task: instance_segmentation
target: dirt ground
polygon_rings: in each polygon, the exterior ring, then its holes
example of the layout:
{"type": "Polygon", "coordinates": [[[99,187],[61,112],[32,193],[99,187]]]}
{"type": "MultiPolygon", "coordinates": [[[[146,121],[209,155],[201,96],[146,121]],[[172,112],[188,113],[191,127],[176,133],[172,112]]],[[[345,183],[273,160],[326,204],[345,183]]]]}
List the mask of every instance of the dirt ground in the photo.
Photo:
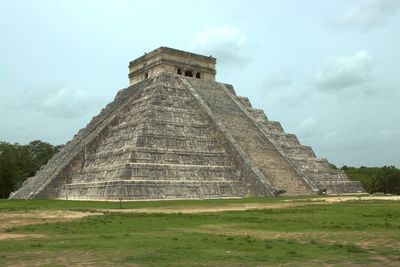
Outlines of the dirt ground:
{"type": "Polygon", "coordinates": [[[308,200],[315,201],[319,201],[323,200],[323,201],[331,203],[340,202],[350,201],[359,200],[381,200],[396,201],[400,201],[400,195],[396,196],[395,195],[391,196],[385,196],[387,195],[381,196],[361,195],[359,196],[333,196],[325,198],[318,198],[310,199],[308,200]]]}
{"type": "Polygon", "coordinates": [[[72,220],[90,216],[96,216],[105,214],[100,212],[91,212],[69,211],[44,211],[32,210],[34,211],[14,212],[0,213],[0,240],[13,239],[28,238],[44,238],[44,235],[32,234],[16,234],[8,233],[6,229],[22,226],[36,224],[52,223],[52,222],[72,220]]]}
{"type": "MultiPolygon", "coordinates": [[[[30,237],[44,238],[44,236],[32,234],[27,235],[7,233],[7,228],[36,224],[52,223],[53,222],[78,219],[90,216],[97,216],[102,215],[106,212],[141,213],[200,213],[211,212],[234,211],[241,211],[253,209],[271,209],[286,208],[314,204],[331,204],[341,202],[359,200],[377,200],[400,201],[400,196],[332,196],[334,197],[309,198],[303,199],[287,200],[277,203],[252,203],[234,204],[218,207],[197,206],[169,207],[146,208],[130,209],[100,209],[89,212],[81,211],[56,210],[52,211],[35,210],[29,211],[0,213],[0,240],[30,237]]],[[[207,231],[209,229],[202,229],[207,231]]]]}
{"type": "Polygon", "coordinates": [[[112,212],[135,213],[180,213],[189,214],[211,212],[236,211],[241,211],[255,209],[269,209],[288,208],[296,206],[301,206],[313,204],[331,204],[341,202],[359,200],[377,200],[400,201],[400,196],[363,196],[338,196],[314,198],[310,198],[290,200],[284,200],[284,202],[274,203],[250,203],[234,204],[217,207],[197,206],[187,207],[189,206],[181,207],[171,207],[149,208],[127,209],[100,209],[95,211],[102,212],[112,212]]]}
{"type": "Polygon", "coordinates": [[[0,230],[7,228],[14,227],[51,222],[63,221],[77,219],[89,216],[103,215],[103,213],[97,212],[91,212],[69,211],[59,211],[61,210],[48,211],[32,210],[32,211],[0,213],[0,219],[1,223],[0,226],[0,230]]]}

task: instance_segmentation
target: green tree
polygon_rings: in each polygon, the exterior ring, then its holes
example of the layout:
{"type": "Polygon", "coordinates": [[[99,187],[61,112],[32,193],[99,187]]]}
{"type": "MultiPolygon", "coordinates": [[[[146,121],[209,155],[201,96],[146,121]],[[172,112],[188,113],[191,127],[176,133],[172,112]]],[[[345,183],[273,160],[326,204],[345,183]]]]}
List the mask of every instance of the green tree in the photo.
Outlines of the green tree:
{"type": "Polygon", "coordinates": [[[380,173],[373,182],[373,191],[378,192],[382,192],[388,194],[400,194],[400,170],[395,168],[394,166],[385,166],[381,168],[380,173]]]}
{"type": "Polygon", "coordinates": [[[17,170],[17,159],[15,146],[4,142],[0,142],[0,197],[3,198],[8,197],[9,193],[14,189],[14,183],[15,183],[14,179],[17,175],[16,176],[17,170]]]}
{"type": "Polygon", "coordinates": [[[388,194],[400,194],[400,170],[393,166],[375,167],[368,167],[362,166],[359,168],[343,166],[342,168],[346,173],[351,180],[360,181],[365,189],[368,193],[382,192],[388,194]]]}
{"type": "Polygon", "coordinates": [[[61,146],[54,146],[48,143],[38,140],[34,140],[27,145],[11,144],[4,142],[0,142],[0,198],[7,198],[11,192],[19,188],[24,181],[29,177],[34,176],[37,170],[43,165],[57,152],[63,147],[61,146]]]}
{"type": "Polygon", "coordinates": [[[27,147],[30,151],[31,157],[32,158],[35,169],[37,169],[41,166],[47,163],[48,160],[59,150],[59,146],[55,147],[47,142],[43,142],[39,140],[37,140],[30,142],[27,147]]]}

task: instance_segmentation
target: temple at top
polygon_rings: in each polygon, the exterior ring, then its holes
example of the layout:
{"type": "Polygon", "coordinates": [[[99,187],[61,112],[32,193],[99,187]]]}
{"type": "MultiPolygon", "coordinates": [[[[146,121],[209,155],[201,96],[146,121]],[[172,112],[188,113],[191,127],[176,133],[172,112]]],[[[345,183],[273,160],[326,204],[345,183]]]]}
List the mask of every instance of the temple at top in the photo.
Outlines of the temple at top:
{"type": "Polygon", "coordinates": [[[216,69],[215,70],[216,58],[183,51],[166,47],[161,47],[134,60],[129,63],[129,83],[132,85],[145,79],[154,77],[162,72],[166,72],[191,77],[193,77],[204,80],[215,81],[216,69]]]}

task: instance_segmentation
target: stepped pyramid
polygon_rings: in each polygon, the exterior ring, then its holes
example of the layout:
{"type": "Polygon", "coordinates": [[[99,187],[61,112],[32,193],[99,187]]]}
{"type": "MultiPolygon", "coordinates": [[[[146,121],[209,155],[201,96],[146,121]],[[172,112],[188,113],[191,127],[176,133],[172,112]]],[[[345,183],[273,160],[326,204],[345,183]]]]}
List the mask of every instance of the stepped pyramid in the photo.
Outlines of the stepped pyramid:
{"type": "Polygon", "coordinates": [[[247,97],[237,96],[231,85],[215,82],[215,58],[163,47],[161,47],[131,62],[129,66],[130,86],[118,92],[113,102],[109,103],[87,126],[79,131],[72,140],[18,190],[10,198],[110,199],[185,199],[220,198],[276,195],[285,191],[287,195],[309,195],[325,192],[333,194],[365,192],[359,182],[350,181],[343,171],[332,169],[327,160],[317,158],[310,147],[301,145],[295,135],[285,133],[279,122],[268,120],[263,111],[252,107],[247,97]]]}

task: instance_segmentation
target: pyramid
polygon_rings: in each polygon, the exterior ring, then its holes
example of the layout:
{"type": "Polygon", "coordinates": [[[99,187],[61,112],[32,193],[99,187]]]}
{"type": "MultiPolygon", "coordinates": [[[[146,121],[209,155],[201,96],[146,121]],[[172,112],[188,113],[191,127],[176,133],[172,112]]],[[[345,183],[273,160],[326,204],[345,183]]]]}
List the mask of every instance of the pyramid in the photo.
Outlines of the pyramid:
{"type": "Polygon", "coordinates": [[[27,180],[10,198],[20,199],[41,198],[64,199],[118,199],[131,200],[224,198],[278,195],[282,193],[289,195],[311,195],[321,193],[336,194],[365,192],[360,182],[350,181],[343,171],[332,169],[328,161],[316,157],[311,147],[301,145],[295,135],[285,133],[279,122],[268,120],[263,111],[252,107],[248,98],[237,96],[232,85],[216,82],[215,58],[164,47],[161,47],[129,63],[130,86],[118,92],[114,100],[110,103],[84,128],[79,131],[72,140],[32,177],[27,180]]]}

